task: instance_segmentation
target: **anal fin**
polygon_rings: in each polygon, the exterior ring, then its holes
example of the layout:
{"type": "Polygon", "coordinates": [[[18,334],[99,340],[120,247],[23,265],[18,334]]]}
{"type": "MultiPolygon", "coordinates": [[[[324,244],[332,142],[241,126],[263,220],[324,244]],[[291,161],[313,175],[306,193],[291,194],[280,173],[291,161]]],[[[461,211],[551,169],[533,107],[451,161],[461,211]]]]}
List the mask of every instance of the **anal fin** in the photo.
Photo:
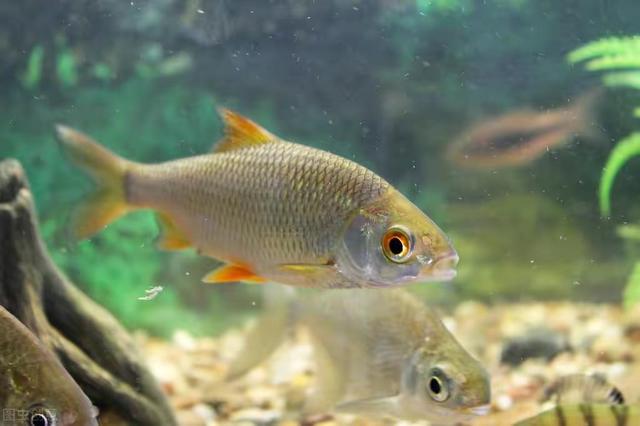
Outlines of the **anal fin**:
{"type": "Polygon", "coordinates": [[[258,284],[267,282],[264,278],[257,275],[247,266],[236,264],[226,264],[206,275],[202,280],[203,282],[216,284],[220,283],[237,282],[244,282],[258,284]]]}
{"type": "Polygon", "coordinates": [[[156,213],[156,218],[160,231],[157,243],[158,247],[165,250],[182,250],[191,247],[191,244],[185,235],[180,231],[171,217],[163,213],[156,213]]]}

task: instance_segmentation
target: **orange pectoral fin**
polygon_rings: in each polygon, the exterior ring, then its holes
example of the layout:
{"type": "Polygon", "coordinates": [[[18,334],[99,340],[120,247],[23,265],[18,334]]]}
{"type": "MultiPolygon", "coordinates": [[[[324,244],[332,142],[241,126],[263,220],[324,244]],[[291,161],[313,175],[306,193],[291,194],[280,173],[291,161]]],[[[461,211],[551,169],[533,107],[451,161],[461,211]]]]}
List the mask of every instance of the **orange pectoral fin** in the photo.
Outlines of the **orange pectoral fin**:
{"type": "Polygon", "coordinates": [[[203,282],[216,284],[220,283],[235,282],[244,282],[258,284],[267,282],[265,279],[257,275],[249,268],[245,266],[236,264],[226,264],[206,275],[202,280],[203,282]]]}

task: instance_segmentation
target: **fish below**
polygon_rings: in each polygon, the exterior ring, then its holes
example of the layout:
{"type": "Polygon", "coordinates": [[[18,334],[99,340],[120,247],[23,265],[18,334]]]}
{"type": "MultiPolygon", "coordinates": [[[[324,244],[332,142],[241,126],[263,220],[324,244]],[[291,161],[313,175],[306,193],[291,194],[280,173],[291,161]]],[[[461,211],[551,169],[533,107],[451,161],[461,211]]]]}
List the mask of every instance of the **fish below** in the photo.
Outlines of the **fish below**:
{"type": "Polygon", "coordinates": [[[2,412],[2,426],[30,425],[35,426],[97,426],[97,410],[82,390],[54,356],[37,338],[31,331],[3,307],[0,306],[0,408],[2,412]]]}
{"type": "Polygon", "coordinates": [[[633,426],[640,425],[640,405],[626,405],[622,393],[615,387],[609,384],[600,375],[569,375],[561,378],[547,389],[546,397],[555,397],[556,406],[533,417],[518,422],[514,426],[633,426]]]}
{"type": "Polygon", "coordinates": [[[490,378],[484,367],[465,350],[439,319],[435,312],[403,289],[380,291],[368,289],[354,289],[337,292],[324,292],[287,298],[281,294],[282,290],[273,287],[267,289],[265,304],[267,308],[247,335],[244,347],[229,368],[227,375],[229,381],[241,376],[270,356],[286,337],[292,325],[300,324],[309,331],[313,342],[314,357],[316,361],[316,383],[304,409],[306,414],[320,414],[332,411],[356,414],[377,418],[388,417],[406,420],[428,420],[431,425],[451,425],[488,413],[490,400],[490,378]]]}
{"type": "Polygon", "coordinates": [[[447,154],[449,161],[462,168],[471,169],[492,169],[521,166],[539,158],[551,149],[556,148],[568,143],[577,136],[594,137],[598,133],[594,128],[594,117],[595,104],[600,95],[600,90],[593,90],[576,100],[574,104],[566,108],[542,111],[524,109],[487,120],[472,127],[450,145],[447,154]]]}
{"type": "Polygon", "coordinates": [[[295,286],[333,288],[397,286],[418,281],[448,280],[454,277],[458,257],[446,236],[430,218],[378,175],[356,163],[324,151],[282,140],[246,118],[227,110],[220,110],[226,126],[224,138],[216,145],[213,153],[151,165],[138,164],[118,157],[85,135],[66,126],[57,126],[58,139],[72,161],[88,172],[97,184],[97,189],[75,212],[72,226],[77,238],[91,236],[122,215],[137,209],[155,209],[161,228],[159,247],[166,249],[195,248],[201,254],[224,261],[225,265],[205,276],[203,281],[213,283],[242,281],[260,283],[268,280],[295,286]]]}

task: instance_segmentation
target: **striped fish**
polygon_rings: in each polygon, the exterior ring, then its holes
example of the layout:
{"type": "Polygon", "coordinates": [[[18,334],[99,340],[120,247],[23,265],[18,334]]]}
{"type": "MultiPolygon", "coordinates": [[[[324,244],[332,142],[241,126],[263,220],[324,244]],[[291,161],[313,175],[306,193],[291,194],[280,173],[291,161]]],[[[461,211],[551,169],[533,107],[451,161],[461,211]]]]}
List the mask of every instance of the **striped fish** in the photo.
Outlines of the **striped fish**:
{"type": "Polygon", "coordinates": [[[640,406],[636,405],[621,405],[597,403],[590,404],[581,404],[559,405],[540,414],[534,417],[519,422],[514,426],[636,426],[640,425],[640,406]]]}
{"type": "Polygon", "coordinates": [[[561,378],[547,388],[545,398],[556,402],[556,406],[533,417],[519,422],[514,426],[635,426],[640,425],[640,405],[626,405],[623,395],[618,389],[607,382],[602,375],[595,375],[570,375],[561,378]]]}

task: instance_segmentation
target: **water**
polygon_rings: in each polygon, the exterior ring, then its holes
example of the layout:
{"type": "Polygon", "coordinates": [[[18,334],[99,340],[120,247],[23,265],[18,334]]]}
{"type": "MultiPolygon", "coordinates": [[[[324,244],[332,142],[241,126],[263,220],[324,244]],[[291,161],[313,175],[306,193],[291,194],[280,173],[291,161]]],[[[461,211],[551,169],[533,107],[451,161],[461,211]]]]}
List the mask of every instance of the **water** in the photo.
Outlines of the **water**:
{"type": "MultiPolygon", "coordinates": [[[[536,397],[544,385],[566,372],[601,372],[622,389],[629,402],[637,401],[638,359],[638,249],[637,160],[615,162],[623,140],[631,154],[640,150],[633,134],[638,131],[638,41],[614,42],[569,54],[597,39],[636,36],[640,10],[634,1],[575,0],[562,2],[525,0],[368,0],[292,1],[157,0],[151,1],[81,0],[44,5],[36,1],[0,4],[1,158],[16,158],[27,172],[48,254],[71,281],[133,334],[148,367],[168,397],[180,424],[239,421],[301,420],[299,412],[314,376],[313,347],[302,330],[264,366],[233,386],[220,388],[219,381],[241,344],[246,320],[264,311],[261,287],[247,284],[204,286],[199,279],[218,264],[191,251],[165,253],[154,246],[157,228],[153,215],[144,210],[122,218],[90,240],[75,242],[68,233],[69,214],[92,185],[64,156],[54,140],[53,124],[62,123],[84,131],[123,157],[150,164],[209,152],[223,133],[216,107],[235,109],[283,138],[338,154],[374,170],[426,212],[449,235],[460,257],[457,277],[450,283],[413,283],[408,290],[437,308],[457,339],[484,363],[492,377],[493,417],[477,419],[475,424],[505,424],[537,412],[536,397]],[[505,367],[499,354],[512,339],[531,334],[558,343],[557,356],[505,367]],[[590,93],[596,94],[591,108],[576,109],[590,93]],[[511,152],[514,163],[501,161],[511,152]],[[528,148],[539,144],[539,155],[528,148]]],[[[89,329],[68,330],[48,306],[47,321],[79,346],[89,329]]],[[[104,392],[92,398],[108,423],[119,415],[104,392]]],[[[37,332],[40,322],[15,314],[37,332]]],[[[5,270],[17,267],[7,253],[5,270]]],[[[337,416],[339,425],[353,420],[337,416]]],[[[21,299],[3,296],[6,304],[21,299]]]]}

